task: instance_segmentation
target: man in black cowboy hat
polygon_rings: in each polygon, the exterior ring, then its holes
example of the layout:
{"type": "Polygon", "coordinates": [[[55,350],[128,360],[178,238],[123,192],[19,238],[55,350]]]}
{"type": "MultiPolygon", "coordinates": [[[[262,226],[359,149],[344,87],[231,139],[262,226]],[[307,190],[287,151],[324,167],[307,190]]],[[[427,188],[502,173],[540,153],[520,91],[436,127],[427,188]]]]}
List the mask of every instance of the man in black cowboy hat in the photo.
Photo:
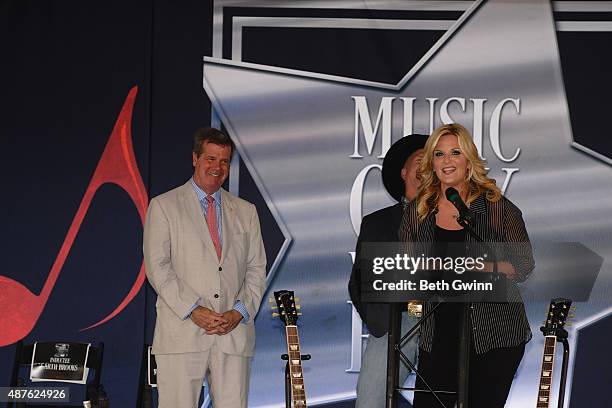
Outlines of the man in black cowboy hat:
{"type": "MultiPolygon", "coordinates": [[[[361,245],[365,242],[397,242],[399,238],[399,229],[402,217],[403,206],[416,197],[417,191],[420,184],[418,170],[427,136],[414,134],[405,137],[394,143],[385,155],[382,172],[383,184],[391,196],[397,200],[398,204],[379,210],[363,218],[356,248],[356,255],[348,286],[351,299],[366,326],[370,334],[367,343],[358,380],[356,408],[376,408],[385,406],[387,355],[387,337],[390,309],[389,304],[379,303],[363,303],[360,296],[361,274],[361,245]]],[[[418,347],[418,336],[414,335],[404,346],[402,350],[415,364],[418,347]]],[[[402,334],[416,323],[417,318],[405,312],[402,315],[402,334]]],[[[404,364],[400,364],[400,385],[404,382],[408,374],[408,369],[404,364]]]]}

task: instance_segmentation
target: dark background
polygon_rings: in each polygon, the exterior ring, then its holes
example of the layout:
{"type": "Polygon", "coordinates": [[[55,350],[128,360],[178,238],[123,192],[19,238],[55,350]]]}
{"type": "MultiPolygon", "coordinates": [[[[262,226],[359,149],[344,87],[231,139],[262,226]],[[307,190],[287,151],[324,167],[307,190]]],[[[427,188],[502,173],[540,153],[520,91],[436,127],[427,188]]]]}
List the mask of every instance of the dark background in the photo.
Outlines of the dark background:
{"type": "MultiPolygon", "coordinates": [[[[212,1],[184,1],[177,7],[173,2],[146,0],[128,1],[82,2],[76,1],[46,2],[0,1],[0,100],[2,148],[0,152],[0,174],[4,197],[5,229],[2,240],[4,264],[0,274],[20,282],[38,295],[54,261],[103,151],[128,92],[136,85],[138,90],[132,121],[132,137],[137,164],[150,197],[186,182],[191,174],[191,136],[196,128],[210,124],[210,104],[201,87],[203,55],[211,55],[212,1]]],[[[143,343],[152,339],[154,308],[145,306],[154,302],[154,294],[148,286],[114,319],[94,329],[78,332],[109,314],[125,296],[137,277],[142,259],[142,225],[135,206],[127,194],[115,185],[107,184],[98,190],[47,304],[35,327],[25,341],[45,340],[104,341],[106,346],[103,373],[103,382],[114,406],[134,406],[143,343]]],[[[15,346],[0,347],[0,385],[8,385],[15,346]]]]}

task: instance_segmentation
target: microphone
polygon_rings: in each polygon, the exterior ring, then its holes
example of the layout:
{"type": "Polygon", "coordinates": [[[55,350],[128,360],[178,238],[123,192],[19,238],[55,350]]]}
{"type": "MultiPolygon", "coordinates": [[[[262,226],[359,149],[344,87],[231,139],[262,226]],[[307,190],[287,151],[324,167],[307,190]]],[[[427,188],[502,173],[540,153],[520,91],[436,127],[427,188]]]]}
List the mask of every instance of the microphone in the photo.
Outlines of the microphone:
{"type": "Polygon", "coordinates": [[[462,219],[463,220],[470,224],[473,222],[473,215],[472,211],[468,208],[462,199],[458,191],[454,187],[450,187],[445,190],[445,195],[448,201],[449,201],[456,207],[459,212],[459,216],[458,220],[461,224],[462,219]]]}

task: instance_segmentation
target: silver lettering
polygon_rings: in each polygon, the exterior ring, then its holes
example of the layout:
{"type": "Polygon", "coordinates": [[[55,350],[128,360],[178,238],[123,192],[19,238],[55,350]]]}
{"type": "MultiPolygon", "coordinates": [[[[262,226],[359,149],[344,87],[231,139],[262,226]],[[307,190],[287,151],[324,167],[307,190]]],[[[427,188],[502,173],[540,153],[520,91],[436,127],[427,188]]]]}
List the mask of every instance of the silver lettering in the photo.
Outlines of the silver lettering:
{"type": "Polygon", "coordinates": [[[493,151],[499,160],[506,162],[512,162],[516,160],[520,152],[520,148],[517,147],[513,156],[509,158],[506,158],[501,151],[500,135],[501,117],[504,106],[508,103],[512,103],[515,108],[517,114],[520,114],[520,99],[506,98],[499,102],[496,106],[491,116],[489,137],[493,151]]]}
{"type": "Polygon", "coordinates": [[[382,146],[381,153],[378,157],[383,159],[391,144],[392,104],[396,97],[382,97],[375,125],[372,126],[368,104],[365,96],[350,96],[354,100],[355,108],[354,131],[354,153],[348,157],[355,158],[362,158],[363,156],[359,154],[359,130],[361,127],[366,144],[367,153],[371,156],[379,127],[381,127],[382,146]]]}

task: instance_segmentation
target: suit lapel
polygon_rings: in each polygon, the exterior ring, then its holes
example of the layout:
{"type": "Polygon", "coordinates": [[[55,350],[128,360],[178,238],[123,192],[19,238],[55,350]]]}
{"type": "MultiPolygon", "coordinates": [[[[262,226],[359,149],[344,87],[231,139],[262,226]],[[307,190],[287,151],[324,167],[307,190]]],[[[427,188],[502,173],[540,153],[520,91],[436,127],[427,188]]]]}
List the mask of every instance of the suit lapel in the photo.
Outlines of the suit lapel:
{"type": "Polygon", "coordinates": [[[224,260],[230,248],[232,240],[236,230],[236,225],[235,225],[237,218],[235,212],[235,207],[233,201],[233,197],[223,189],[221,189],[222,197],[222,252],[221,261],[224,260]]]}
{"type": "Polygon", "coordinates": [[[197,195],[193,188],[190,180],[183,186],[182,199],[185,211],[193,225],[204,246],[207,248],[212,256],[217,260],[217,255],[214,246],[206,221],[205,216],[197,195]]]}
{"type": "Polygon", "coordinates": [[[404,227],[408,229],[404,233],[406,236],[405,240],[413,256],[423,253],[426,255],[430,253],[435,229],[435,215],[431,213],[421,222],[419,223],[416,202],[408,204],[409,206],[404,212],[404,217],[407,217],[407,225],[404,227]]]}
{"type": "MultiPolygon", "coordinates": [[[[489,210],[485,194],[480,194],[470,205],[470,209],[473,213],[475,217],[475,222],[473,223],[473,227],[476,233],[485,241],[491,241],[495,239],[492,233],[493,231],[490,227],[488,221],[490,218],[489,210]]],[[[467,232],[466,236],[466,240],[473,243],[477,242],[477,239],[467,232]]]]}
{"type": "Polygon", "coordinates": [[[423,221],[419,226],[418,240],[419,240],[421,248],[421,252],[426,255],[430,255],[432,253],[434,238],[436,222],[435,221],[435,213],[430,213],[423,221]]]}

